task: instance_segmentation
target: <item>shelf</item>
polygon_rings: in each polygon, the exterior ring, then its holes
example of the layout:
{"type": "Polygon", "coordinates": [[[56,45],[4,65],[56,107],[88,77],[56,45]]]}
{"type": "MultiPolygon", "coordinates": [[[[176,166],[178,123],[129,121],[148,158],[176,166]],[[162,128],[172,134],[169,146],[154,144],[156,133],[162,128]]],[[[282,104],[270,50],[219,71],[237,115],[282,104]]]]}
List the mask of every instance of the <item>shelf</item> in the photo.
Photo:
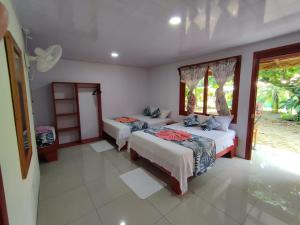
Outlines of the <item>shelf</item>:
{"type": "Polygon", "coordinates": [[[79,141],[74,141],[66,143],[60,144],[59,143],[59,148],[63,148],[72,146],[76,145],[81,144],[81,141],[77,140],[79,141]]]}
{"type": "Polygon", "coordinates": [[[76,99],[74,98],[57,98],[53,100],[57,101],[71,101],[76,99]]]}
{"type": "Polygon", "coordinates": [[[72,127],[62,128],[57,129],[58,132],[65,132],[69,131],[78,130],[79,128],[77,125],[76,127],[72,127]]]}
{"type": "Polygon", "coordinates": [[[74,115],[78,115],[78,113],[76,112],[72,113],[66,113],[56,114],[57,117],[70,116],[74,115]]]}

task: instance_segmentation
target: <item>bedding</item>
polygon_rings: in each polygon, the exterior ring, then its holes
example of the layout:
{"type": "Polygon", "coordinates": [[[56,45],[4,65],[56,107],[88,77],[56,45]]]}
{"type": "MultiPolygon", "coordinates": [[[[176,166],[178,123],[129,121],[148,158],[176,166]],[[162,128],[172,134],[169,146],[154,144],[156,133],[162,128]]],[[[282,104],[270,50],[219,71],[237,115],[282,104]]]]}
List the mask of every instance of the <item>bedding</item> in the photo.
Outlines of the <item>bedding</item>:
{"type": "Polygon", "coordinates": [[[196,115],[191,115],[187,116],[184,120],[184,124],[186,127],[199,126],[200,124],[200,122],[198,120],[198,116],[196,115]]]}
{"type": "Polygon", "coordinates": [[[120,117],[113,119],[117,122],[119,122],[124,124],[130,127],[130,131],[133,132],[140,130],[147,129],[148,127],[148,123],[137,119],[136,118],[126,117],[120,117]]]}
{"type": "MultiPolygon", "coordinates": [[[[193,176],[195,171],[194,156],[193,150],[182,145],[175,143],[171,141],[167,141],[148,133],[146,133],[143,131],[139,131],[132,134],[129,140],[128,145],[128,150],[133,149],[140,155],[145,158],[157,164],[170,172],[172,176],[176,178],[179,182],[182,193],[186,192],[188,187],[187,180],[189,177],[193,176]]],[[[210,139],[215,143],[215,148],[216,154],[233,145],[234,145],[235,131],[229,129],[227,132],[218,130],[204,131],[199,127],[185,127],[183,123],[177,123],[164,127],[172,129],[184,131],[194,135],[210,139]]]]}
{"type": "Polygon", "coordinates": [[[159,118],[165,119],[169,117],[171,113],[171,111],[169,110],[162,109],[160,110],[160,114],[159,118]]]}
{"type": "Polygon", "coordinates": [[[232,120],[233,120],[233,116],[214,116],[214,119],[221,125],[216,128],[217,130],[228,131],[230,125],[232,120]]]}
{"type": "Polygon", "coordinates": [[[152,112],[151,117],[152,118],[158,118],[159,117],[161,113],[160,114],[160,109],[158,108],[152,112]]]}
{"type": "Polygon", "coordinates": [[[200,124],[200,127],[205,131],[210,131],[217,128],[221,126],[221,124],[217,122],[215,118],[213,117],[209,118],[206,122],[200,124]]]}
{"type": "Polygon", "coordinates": [[[41,126],[36,128],[36,140],[37,146],[38,148],[42,148],[50,145],[54,143],[56,139],[55,128],[50,126],[41,126]]]}
{"type": "Polygon", "coordinates": [[[194,176],[198,176],[206,172],[209,167],[212,167],[216,159],[216,151],[215,142],[211,139],[191,134],[185,131],[177,130],[165,127],[155,128],[144,130],[145,133],[151,134],[162,139],[167,140],[185,147],[191,149],[193,152],[193,159],[194,163],[193,172],[194,176]]]}
{"type": "MultiPolygon", "coordinates": [[[[37,148],[41,148],[46,147],[54,143],[56,139],[55,130],[55,128],[50,126],[39,126],[41,127],[36,127],[35,131],[37,148]]],[[[29,145],[27,135],[27,131],[24,131],[23,134],[24,147],[25,149],[29,149],[29,145]]]]}
{"type": "Polygon", "coordinates": [[[151,116],[151,108],[148,106],[144,109],[143,114],[145,116],[151,116]]]}
{"type": "MultiPolygon", "coordinates": [[[[131,128],[126,124],[118,122],[110,118],[107,118],[103,119],[103,128],[105,132],[116,140],[116,143],[118,147],[118,150],[120,150],[125,146],[128,139],[131,134],[131,128]]],[[[134,116],[130,116],[130,118],[134,118],[140,121],[147,123],[149,128],[158,127],[166,125],[169,122],[173,120],[169,118],[162,119],[164,118],[152,118],[148,116],[140,115],[132,115],[134,116]]]]}

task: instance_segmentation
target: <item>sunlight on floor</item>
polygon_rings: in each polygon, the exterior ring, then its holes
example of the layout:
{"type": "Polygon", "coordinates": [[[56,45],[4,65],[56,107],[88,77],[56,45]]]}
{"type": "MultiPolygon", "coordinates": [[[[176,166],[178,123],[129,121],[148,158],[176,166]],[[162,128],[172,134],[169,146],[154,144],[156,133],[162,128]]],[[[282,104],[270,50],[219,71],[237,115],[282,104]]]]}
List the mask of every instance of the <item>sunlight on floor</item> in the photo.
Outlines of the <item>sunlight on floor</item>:
{"type": "Polygon", "coordinates": [[[287,150],[276,149],[266,145],[262,145],[258,144],[257,146],[256,144],[256,150],[253,150],[254,154],[261,159],[260,167],[262,168],[273,165],[287,172],[294,173],[292,174],[300,175],[300,155],[299,153],[291,152],[285,151],[287,150]]]}

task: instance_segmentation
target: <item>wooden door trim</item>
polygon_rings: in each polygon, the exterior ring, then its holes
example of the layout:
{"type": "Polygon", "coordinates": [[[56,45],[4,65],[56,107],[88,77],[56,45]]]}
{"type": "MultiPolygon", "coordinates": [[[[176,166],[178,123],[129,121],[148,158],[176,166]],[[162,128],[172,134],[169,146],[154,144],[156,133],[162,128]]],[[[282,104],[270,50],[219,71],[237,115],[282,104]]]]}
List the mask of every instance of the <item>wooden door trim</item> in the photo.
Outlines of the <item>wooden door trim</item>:
{"type": "Polygon", "coordinates": [[[278,57],[285,57],[288,55],[297,54],[295,53],[300,53],[300,43],[296,43],[296,44],[287,45],[285,46],[268,49],[260,51],[254,52],[253,56],[252,75],[251,79],[250,96],[249,105],[248,124],[246,142],[245,159],[250,160],[251,160],[252,148],[253,135],[254,123],[254,119],[253,115],[255,115],[256,104],[256,100],[257,88],[256,84],[258,80],[259,64],[259,63],[262,59],[278,57]]]}
{"type": "Polygon", "coordinates": [[[3,225],[9,225],[9,223],[7,211],[5,195],[3,180],[1,170],[1,166],[0,168],[0,224],[3,225]]]}

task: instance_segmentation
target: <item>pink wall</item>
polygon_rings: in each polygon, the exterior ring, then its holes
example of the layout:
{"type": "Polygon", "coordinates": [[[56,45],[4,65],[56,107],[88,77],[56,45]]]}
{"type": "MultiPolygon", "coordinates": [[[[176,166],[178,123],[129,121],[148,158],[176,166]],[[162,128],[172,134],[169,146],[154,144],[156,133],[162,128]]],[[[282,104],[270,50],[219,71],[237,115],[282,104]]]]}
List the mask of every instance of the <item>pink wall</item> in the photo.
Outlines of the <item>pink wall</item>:
{"type": "Polygon", "coordinates": [[[102,89],[102,106],[103,116],[106,117],[121,115],[135,114],[140,113],[147,104],[147,71],[144,69],[132,67],[127,67],[95,63],[91,63],[79,61],[64,60],[60,60],[56,66],[53,69],[46,73],[40,73],[34,72],[34,78],[31,82],[34,116],[36,125],[40,125],[53,124],[53,106],[51,94],[51,81],[86,82],[96,82],[101,83],[102,89]]]}
{"type": "Polygon", "coordinates": [[[184,65],[207,61],[227,57],[238,55],[242,55],[241,77],[240,82],[240,91],[239,100],[238,119],[237,124],[231,127],[236,130],[240,141],[238,155],[243,158],[245,154],[245,149],[247,129],[248,111],[250,91],[250,82],[252,70],[253,52],[274,47],[283,46],[288,44],[300,42],[300,33],[292,34],[269,40],[249,45],[222,51],[210,54],[193,59],[152,68],[149,74],[149,103],[155,105],[171,109],[173,118],[179,117],[179,77],[177,68],[184,65]]]}

